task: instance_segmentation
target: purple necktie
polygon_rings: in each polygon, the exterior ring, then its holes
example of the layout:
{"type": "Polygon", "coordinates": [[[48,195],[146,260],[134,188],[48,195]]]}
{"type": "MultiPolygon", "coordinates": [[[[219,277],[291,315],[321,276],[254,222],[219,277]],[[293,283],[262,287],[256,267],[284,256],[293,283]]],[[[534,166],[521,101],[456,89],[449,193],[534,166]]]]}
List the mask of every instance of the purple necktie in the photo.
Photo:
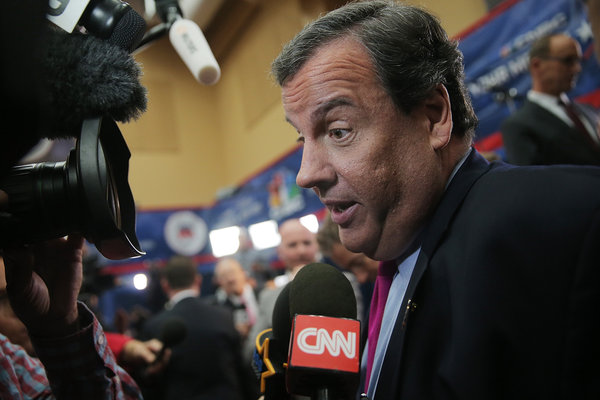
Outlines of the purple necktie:
{"type": "Polygon", "coordinates": [[[370,310],[368,334],[368,347],[367,370],[365,380],[365,392],[367,391],[369,383],[373,362],[379,334],[381,327],[385,306],[392,281],[397,269],[396,261],[385,261],[380,264],[375,284],[370,310]]]}

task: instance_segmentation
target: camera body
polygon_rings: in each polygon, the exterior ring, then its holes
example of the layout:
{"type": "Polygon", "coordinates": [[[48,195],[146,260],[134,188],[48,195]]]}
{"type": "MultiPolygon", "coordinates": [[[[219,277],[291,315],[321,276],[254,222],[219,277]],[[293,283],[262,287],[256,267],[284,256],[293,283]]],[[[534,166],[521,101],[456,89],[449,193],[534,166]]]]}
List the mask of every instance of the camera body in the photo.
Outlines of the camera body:
{"type": "Polygon", "coordinates": [[[0,183],[0,190],[6,194],[5,206],[0,208],[0,247],[19,244],[28,244],[76,233],[82,234],[88,241],[94,244],[103,256],[110,259],[122,259],[136,257],[145,254],[140,248],[135,232],[135,205],[128,182],[129,150],[116,123],[112,119],[99,117],[83,120],[81,134],[66,161],[60,162],[29,164],[14,166],[0,183]]]}

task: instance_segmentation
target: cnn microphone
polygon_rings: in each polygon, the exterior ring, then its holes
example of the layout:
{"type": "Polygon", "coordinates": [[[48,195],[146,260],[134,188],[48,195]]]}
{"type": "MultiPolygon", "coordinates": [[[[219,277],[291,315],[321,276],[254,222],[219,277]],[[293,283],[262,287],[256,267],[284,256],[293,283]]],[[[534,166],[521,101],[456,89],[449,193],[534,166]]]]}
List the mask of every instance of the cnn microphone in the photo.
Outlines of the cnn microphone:
{"type": "Polygon", "coordinates": [[[355,399],[359,385],[360,371],[360,323],[357,319],[357,307],[353,289],[347,278],[337,269],[332,266],[320,263],[313,263],[302,268],[290,284],[289,303],[289,316],[292,320],[287,326],[291,327],[286,376],[287,391],[292,394],[308,396],[312,399],[322,400],[337,399],[355,399]]]}
{"type": "Polygon", "coordinates": [[[146,27],[145,20],[128,4],[120,0],[50,0],[47,12],[47,19],[68,33],[73,32],[76,27],[83,27],[89,33],[112,44],[116,45],[129,52],[133,51],[143,38],[146,27]]]}

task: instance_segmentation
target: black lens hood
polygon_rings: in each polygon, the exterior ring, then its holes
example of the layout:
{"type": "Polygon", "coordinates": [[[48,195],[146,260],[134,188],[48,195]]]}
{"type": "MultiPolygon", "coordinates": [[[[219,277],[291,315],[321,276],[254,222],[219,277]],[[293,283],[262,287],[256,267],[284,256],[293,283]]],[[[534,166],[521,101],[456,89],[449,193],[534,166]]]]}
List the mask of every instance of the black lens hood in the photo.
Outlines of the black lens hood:
{"type": "Polygon", "coordinates": [[[76,233],[82,234],[86,239],[95,245],[102,255],[109,259],[121,259],[137,257],[145,254],[141,249],[135,233],[135,205],[128,181],[130,152],[115,121],[109,118],[85,119],[76,145],[65,162],[32,164],[15,166],[0,184],[0,190],[6,200],[0,202],[0,247],[19,244],[28,244],[76,233]]]}

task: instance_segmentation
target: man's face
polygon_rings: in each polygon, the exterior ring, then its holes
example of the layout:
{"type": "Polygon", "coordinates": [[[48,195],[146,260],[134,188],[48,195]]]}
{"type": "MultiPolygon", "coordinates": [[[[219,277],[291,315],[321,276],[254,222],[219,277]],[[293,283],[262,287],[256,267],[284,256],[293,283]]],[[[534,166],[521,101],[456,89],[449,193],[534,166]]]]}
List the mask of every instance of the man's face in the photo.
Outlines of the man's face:
{"type": "Polygon", "coordinates": [[[246,282],[246,276],[242,268],[238,266],[228,265],[220,269],[217,275],[217,282],[228,295],[240,295],[243,293],[246,282]]]}
{"type": "Polygon", "coordinates": [[[282,99],[287,119],[295,128],[304,147],[301,167],[297,177],[297,185],[313,189],[330,211],[332,219],[340,228],[340,239],[349,250],[363,253],[378,260],[397,258],[405,251],[421,229],[443,190],[445,179],[428,134],[432,123],[427,117],[424,105],[416,105],[410,116],[397,109],[374,75],[372,64],[364,47],[353,38],[344,37],[322,46],[291,80],[282,86],[282,99]]]}
{"type": "Polygon", "coordinates": [[[281,242],[278,248],[278,255],[280,259],[285,265],[287,269],[291,270],[299,266],[303,266],[316,261],[318,250],[318,246],[315,234],[310,231],[297,220],[291,220],[284,223],[280,228],[281,242]]]}
{"type": "Polygon", "coordinates": [[[551,38],[550,45],[550,55],[546,58],[541,58],[537,61],[538,65],[539,78],[543,92],[557,96],[564,92],[570,91],[576,84],[578,76],[581,71],[581,49],[579,44],[573,39],[567,36],[559,35],[551,38]]]}

